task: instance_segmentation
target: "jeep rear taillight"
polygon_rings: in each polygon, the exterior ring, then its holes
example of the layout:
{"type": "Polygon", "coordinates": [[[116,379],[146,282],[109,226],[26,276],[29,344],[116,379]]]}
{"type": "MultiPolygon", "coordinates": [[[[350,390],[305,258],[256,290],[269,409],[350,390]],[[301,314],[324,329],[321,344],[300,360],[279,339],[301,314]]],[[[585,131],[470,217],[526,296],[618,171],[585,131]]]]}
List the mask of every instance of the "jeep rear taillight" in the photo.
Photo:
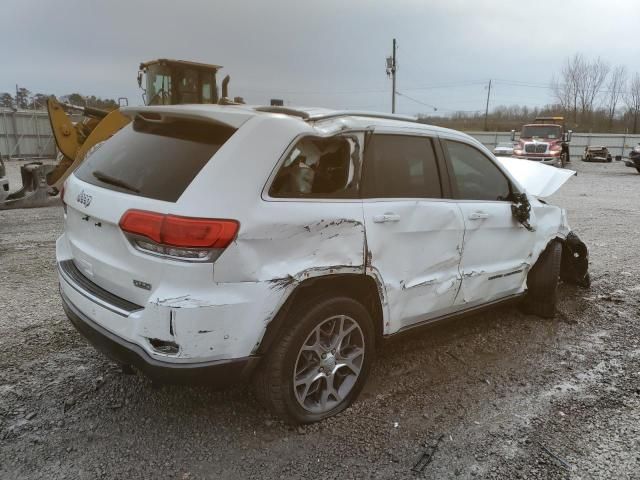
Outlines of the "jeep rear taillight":
{"type": "Polygon", "coordinates": [[[171,257],[178,259],[192,261],[214,261],[234,239],[239,229],[239,224],[236,220],[220,219],[212,219],[177,216],[139,210],[128,210],[122,217],[119,223],[120,227],[132,243],[134,247],[147,253],[171,257]]]}

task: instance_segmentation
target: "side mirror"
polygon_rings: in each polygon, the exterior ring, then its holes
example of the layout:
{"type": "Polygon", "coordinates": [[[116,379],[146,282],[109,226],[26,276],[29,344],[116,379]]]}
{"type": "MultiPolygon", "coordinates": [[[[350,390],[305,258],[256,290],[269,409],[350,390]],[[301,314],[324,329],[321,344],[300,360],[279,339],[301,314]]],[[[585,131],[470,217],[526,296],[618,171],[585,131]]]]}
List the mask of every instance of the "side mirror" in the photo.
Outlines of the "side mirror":
{"type": "Polygon", "coordinates": [[[142,71],[139,71],[137,77],[137,81],[140,89],[141,87],[142,89],[142,78],[143,74],[142,71]]]}
{"type": "Polygon", "coordinates": [[[572,135],[572,130],[568,130],[568,131],[564,133],[563,138],[564,136],[563,141],[567,143],[571,141],[572,135]]]}
{"type": "Polygon", "coordinates": [[[516,134],[515,130],[511,130],[511,141],[514,142],[515,142],[515,134],[516,134]]]}

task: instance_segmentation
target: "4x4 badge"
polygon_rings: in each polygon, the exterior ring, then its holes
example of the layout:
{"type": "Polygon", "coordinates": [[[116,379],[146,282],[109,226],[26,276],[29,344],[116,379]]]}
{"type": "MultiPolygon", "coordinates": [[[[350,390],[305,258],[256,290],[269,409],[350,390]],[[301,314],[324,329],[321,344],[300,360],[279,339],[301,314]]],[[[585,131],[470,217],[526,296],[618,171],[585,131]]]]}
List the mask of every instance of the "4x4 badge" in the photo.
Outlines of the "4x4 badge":
{"type": "Polygon", "coordinates": [[[87,207],[89,206],[92,200],[92,196],[88,194],[86,194],[83,189],[79,195],[78,193],[77,199],[76,197],[77,202],[87,207]]]}

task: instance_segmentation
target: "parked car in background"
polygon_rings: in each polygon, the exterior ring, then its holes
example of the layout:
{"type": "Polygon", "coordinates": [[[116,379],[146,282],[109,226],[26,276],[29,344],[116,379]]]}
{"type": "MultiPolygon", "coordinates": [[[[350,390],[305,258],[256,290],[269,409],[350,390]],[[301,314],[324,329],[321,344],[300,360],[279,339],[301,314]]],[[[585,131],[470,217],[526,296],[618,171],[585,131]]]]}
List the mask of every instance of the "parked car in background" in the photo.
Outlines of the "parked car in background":
{"type": "Polygon", "coordinates": [[[625,160],[625,165],[629,167],[636,168],[639,174],[640,172],[640,144],[639,144],[630,151],[628,159],[625,160]]]}
{"type": "Polygon", "coordinates": [[[62,303],[70,320],[92,343],[122,365],[132,365],[156,380],[226,382],[252,377],[259,398],[267,408],[291,423],[313,423],[342,411],[354,401],[362,389],[381,341],[407,330],[522,298],[529,311],[544,317],[554,316],[558,278],[588,283],[586,251],[573,248],[581,243],[569,228],[564,210],[539,199],[553,194],[574,172],[508,158],[497,160],[485,146],[464,133],[422,124],[406,117],[283,107],[183,105],[122,108],[134,120],[95,150],[67,180],[63,192],[65,229],[55,245],[62,303]]]}
{"type": "Polygon", "coordinates": [[[612,156],[606,146],[586,146],[583,153],[582,161],[589,162],[612,162],[612,156]]]}
{"type": "Polygon", "coordinates": [[[498,143],[494,149],[493,150],[494,155],[499,156],[512,156],[514,151],[514,144],[511,142],[501,142],[503,143],[498,143]]]}

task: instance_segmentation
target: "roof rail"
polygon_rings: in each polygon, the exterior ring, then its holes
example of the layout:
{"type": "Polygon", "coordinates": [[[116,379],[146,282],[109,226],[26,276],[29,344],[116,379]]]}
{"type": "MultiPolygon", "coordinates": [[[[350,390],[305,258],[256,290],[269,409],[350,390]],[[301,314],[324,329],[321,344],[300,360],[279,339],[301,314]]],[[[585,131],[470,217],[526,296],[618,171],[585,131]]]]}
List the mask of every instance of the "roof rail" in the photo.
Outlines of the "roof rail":
{"type": "Polygon", "coordinates": [[[350,111],[339,111],[309,116],[308,121],[317,121],[349,116],[353,116],[370,118],[383,119],[420,123],[417,117],[407,116],[374,112],[360,111],[350,111]]]}
{"type": "Polygon", "coordinates": [[[347,110],[341,111],[329,111],[325,113],[318,113],[314,114],[303,110],[298,110],[294,108],[279,106],[261,106],[253,108],[255,111],[269,113],[276,113],[299,117],[304,120],[310,122],[320,121],[348,116],[353,116],[370,118],[394,120],[420,123],[418,118],[415,117],[364,111],[351,111],[347,110]]]}
{"type": "Polygon", "coordinates": [[[305,120],[309,120],[310,116],[307,112],[286,107],[278,106],[264,106],[260,107],[256,107],[255,111],[261,112],[272,113],[277,113],[282,114],[299,117],[305,120]]]}

